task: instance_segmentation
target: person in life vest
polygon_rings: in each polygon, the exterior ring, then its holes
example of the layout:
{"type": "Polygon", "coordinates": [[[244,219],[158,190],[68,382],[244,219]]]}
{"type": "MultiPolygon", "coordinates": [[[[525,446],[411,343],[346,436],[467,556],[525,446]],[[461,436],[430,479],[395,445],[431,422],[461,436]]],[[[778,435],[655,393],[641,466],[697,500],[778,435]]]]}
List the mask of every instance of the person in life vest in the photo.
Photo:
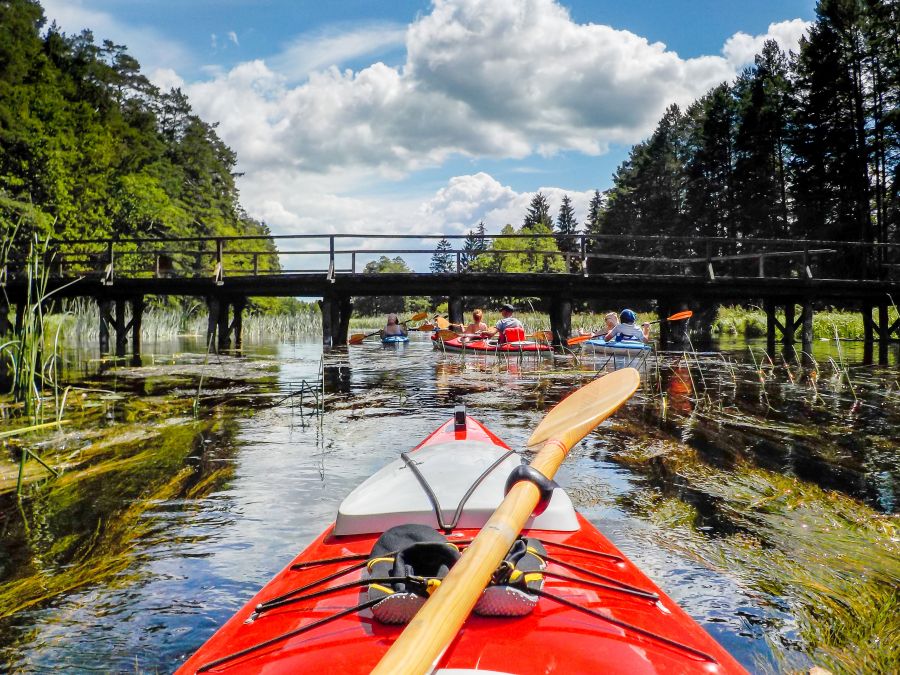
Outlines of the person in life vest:
{"type": "Polygon", "coordinates": [[[386,337],[393,336],[405,336],[407,333],[405,326],[399,323],[398,314],[392,313],[387,316],[387,322],[386,326],[382,332],[382,335],[386,337]]]}
{"type": "Polygon", "coordinates": [[[624,309],[620,314],[620,322],[613,328],[607,332],[604,338],[607,342],[613,341],[618,342],[623,341],[642,341],[647,342],[650,338],[650,323],[643,323],[639,329],[636,325],[637,315],[631,309],[624,309]]]}
{"type": "Polygon", "coordinates": [[[488,332],[491,336],[496,335],[500,344],[524,339],[525,332],[523,324],[519,320],[513,316],[515,309],[513,305],[506,303],[501,306],[501,319],[488,332]]]}

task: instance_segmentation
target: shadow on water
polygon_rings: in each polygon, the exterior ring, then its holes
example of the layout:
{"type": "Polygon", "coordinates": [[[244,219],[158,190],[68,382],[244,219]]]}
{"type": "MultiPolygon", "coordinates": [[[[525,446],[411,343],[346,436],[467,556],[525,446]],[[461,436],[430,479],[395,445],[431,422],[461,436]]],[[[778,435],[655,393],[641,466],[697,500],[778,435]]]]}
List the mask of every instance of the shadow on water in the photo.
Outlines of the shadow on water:
{"type": "MultiPolygon", "coordinates": [[[[625,364],[577,353],[565,359],[442,354],[417,335],[402,348],[367,344],[324,354],[314,342],[250,347],[246,358],[206,357],[198,346],[180,345],[169,354],[149,354],[145,369],[115,368],[98,377],[89,356],[80,355],[73,379],[90,390],[68,414],[72,424],[46,437],[8,442],[0,468],[0,576],[0,664],[12,671],[85,670],[171,671],[331,520],[343,496],[374,471],[424,438],[461,403],[514,447],[521,447],[548,408],[602,370],[625,364]],[[32,466],[21,507],[7,485],[20,445],[27,442],[65,472],[52,481],[32,466]],[[309,391],[301,383],[322,389],[326,413],[311,422],[309,391]],[[192,415],[201,369],[204,379],[197,418],[192,415]]],[[[580,510],[752,671],[775,672],[820,664],[836,672],[895,671],[898,657],[898,440],[900,397],[896,366],[863,368],[856,347],[819,343],[806,364],[765,354],[760,344],[726,344],[725,354],[664,353],[642,364],[643,387],[624,409],[576,448],[558,476],[580,510]]]]}

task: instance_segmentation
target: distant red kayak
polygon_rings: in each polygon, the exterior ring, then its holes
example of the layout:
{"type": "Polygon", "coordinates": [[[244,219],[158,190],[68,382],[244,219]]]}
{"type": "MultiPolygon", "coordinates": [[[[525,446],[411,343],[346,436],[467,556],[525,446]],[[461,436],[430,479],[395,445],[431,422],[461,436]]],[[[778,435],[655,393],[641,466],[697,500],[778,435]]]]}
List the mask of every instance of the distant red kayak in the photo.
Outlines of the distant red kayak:
{"type": "Polygon", "coordinates": [[[533,352],[552,353],[552,348],[546,344],[528,340],[524,340],[502,343],[495,340],[480,338],[474,338],[464,339],[465,336],[448,340],[443,340],[439,337],[433,336],[433,345],[435,349],[450,352],[508,353],[520,353],[533,352]]]}
{"type": "MultiPolygon", "coordinates": [[[[502,500],[507,477],[522,460],[484,426],[461,411],[416,447],[370,477],[342,502],[336,520],[186,662],[177,673],[369,673],[404,628],[401,622],[411,618],[440,577],[441,560],[457,557],[502,500]],[[417,540],[402,548],[403,536],[417,540]]],[[[574,509],[568,495],[557,486],[542,512],[531,519],[490,586],[439,663],[435,672],[532,675],[552,673],[745,673],[740,664],[574,509]]]]}

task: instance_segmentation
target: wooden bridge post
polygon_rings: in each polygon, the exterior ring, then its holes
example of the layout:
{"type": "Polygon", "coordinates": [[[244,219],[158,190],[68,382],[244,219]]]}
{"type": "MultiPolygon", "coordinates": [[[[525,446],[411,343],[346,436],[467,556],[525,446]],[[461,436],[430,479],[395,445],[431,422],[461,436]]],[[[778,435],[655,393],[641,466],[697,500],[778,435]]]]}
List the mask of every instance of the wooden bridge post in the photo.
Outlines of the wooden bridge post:
{"type": "Polygon", "coordinates": [[[99,330],[99,347],[101,355],[105,355],[110,353],[110,333],[109,329],[111,321],[110,313],[112,301],[107,299],[99,299],[98,303],[100,319],[99,330]]]}
{"type": "Polygon", "coordinates": [[[322,300],[318,301],[321,312],[322,327],[323,335],[323,347],[330,348],[334,343],[334,334],[335,332],[332,321],[333,317],[333,299],[325,295],[322,300]]]}
{"type": "Polygon", "coordinates": [[[335,339],[337,345],[346,345],[348,341],[349,325],[353,307],[352,301],[349,296],[344,296],[334,303],[339,315],[337,321],[332,324],[336,326],[335,339]]]}
{"type": "Polygon", "coordinates": [[[888,306],[886,302],[880,301],[878,305],[878,322],[879,344],[879,355],[878,357],[880,365],[886,365],[888,358],[888,347],[890,335],[890,330],[888,310],[888,306]]]}
{"type": "Polygon", "coordinates": [[[873,360],[874,324],[872,315],[873,307],[872,303],[864,302],[862,306],[862,315],[864,331],[864,348],[863,363],[866,365],[871,365],[873,360]]]}
{"type": "Polygon", "coordinates": [[[784,321],[782,333],[782,342],[785,347],[788,347],[793,345],[795,341],[795,306],[793,301],[785,302],[784,311],[784,321]]]}
{"type": "Polygon", "coordinates": [[[240,351],[242,348],[243,341],[242,338],[242,315],[247,303],[247,299],[243,297],[239,297],[234,300],[232,304],[233,310],[233,318],[231,324],[230,330],[233,330],[234,338],[234,349],[240,351]]]}
{"type": "Polygon", "coordinates": [[[123,299],[117,299],[115,302],[115,319],[114,324],[116,348],[116,357],[124,357],[127,352],[127,332],[125,320],[125,315],[126,301],[123,299]]]}
{"type": "Polygon", "coordinates": [[[132,317],[131,321],[132,343],[132,360],[131,362],[133,366],[142,366],[142,360],[141,356],[142,348],[142,315],[146,305],[143,296],[137,296],[132,299],[132,317]]]}
{"type": "Polygon", "coordinates": [[[775,353],[776,333],[776,327],[779,326],[776,314],[776,306],[773,300],[764,300],[764,305],[766,316],[766,347],[767,351],[770,356],[775,353]]]}
{"type": "Polygon", "coordinates": [[[229,302],[225,299],[220,299],[220,303],[218,317],[217,338],[218,351],[230,350],[231,344],[229,317],[229,302]]]}
{"type": "Polygon", "coordinates": [[[549,316],[551,327],[552,339],[552,343],[555,348],[560,348],[566,345],[571,332],[571,323],[572,301],[568,298],[555,297],[551,300],[549,316]]]}
{"type": "Polygon", "coordinates": [[[812,352],[813,332],[813,322],[814,312],[811,300],[805,300],[801,307],[801,348],[804,353],[811,356],[812,352]]]}
{"type": "Polygon", "coordinates": [[[216,340],[219,323],[220,306],[220,302],[217,297],[211,296],[207,298],[208,315],[207,334],[206,339],[208,352],[216,352],[217,348],[217,344],[216,340]]]}
{"type": "Polygon", "coordinates": [[[672,341],[672,328],[670,322],[666,321],[665,317],[670,316],[672,304],[668,300],[660,299],[657,302],[657,309],[658,315],[661,320],[658,325],[659,345],[660,349],[666,349],[672,341]]]}
{"type": "Polygon", "coordinates": [[[464,325],[463,299],[458,296],[450,296],[448,299],[448,317],[451,324],[459,324],[464,325]]]}

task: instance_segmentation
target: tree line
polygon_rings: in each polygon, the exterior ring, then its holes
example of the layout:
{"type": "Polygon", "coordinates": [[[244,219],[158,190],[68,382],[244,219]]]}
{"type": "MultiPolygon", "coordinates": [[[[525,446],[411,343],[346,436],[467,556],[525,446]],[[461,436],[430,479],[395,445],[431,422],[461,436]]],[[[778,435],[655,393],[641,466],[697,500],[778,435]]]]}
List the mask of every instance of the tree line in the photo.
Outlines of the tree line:
{"type": "MultiPolygon", "coordinates": [[[[235,180],[236,155],[216,134],[216,124],[207,123],[194,113],[187,97],[179,88],[164,92],[150,82],[125,47],[106,40],[98,44],[89,30],[67,36],[54,24],[45,29],[46,19],[40,4],[33,0],[6,0],[0,3],[0,217],[6,237],[83,239],[94,238],[260,235],[266,238],[242,243],[242,250],[275,253],[268,226],[249,217],[241,207],[235,180]]],[[[210,266],[210,258],[175,255],[175,266],[210,266]]],[[[277,269],[278,261],[274,254],[258,257],[261,269],[277,269]]]]}
{"type": "MultiPolygon", "coordinates": [[[[774,41],[767,42],[753,64],[732,82],[717,85],[685,110],[670,105],[650,137],[635,146],[619,168],[591,233],[835,240],[851,242],[897,242],[900,226],[900,2],[895,0],[819,0],[815,21],[795,52],[785,54],[774,41]]],[[[849,273],[884,261],[848,257],[834,263],[849,273]]]]}

